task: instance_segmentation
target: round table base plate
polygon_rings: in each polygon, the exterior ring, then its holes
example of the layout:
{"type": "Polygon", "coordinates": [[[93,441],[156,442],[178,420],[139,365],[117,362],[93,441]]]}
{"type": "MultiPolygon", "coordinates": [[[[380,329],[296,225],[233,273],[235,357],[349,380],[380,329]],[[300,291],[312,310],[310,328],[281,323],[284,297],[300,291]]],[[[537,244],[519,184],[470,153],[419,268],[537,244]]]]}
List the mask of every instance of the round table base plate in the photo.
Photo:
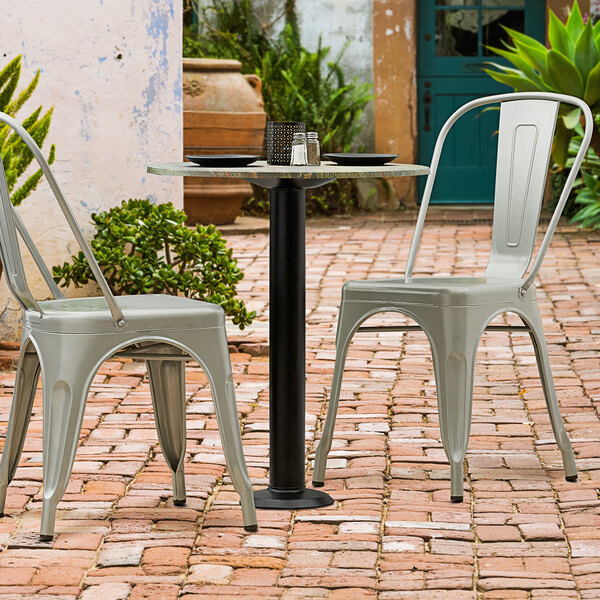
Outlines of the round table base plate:
{"type": "Polygon", "coordinates": [[[255,506],[262,509],[285,509],[289,510],[300,509],[317,508],[331,505],[335,502],[328,494],[314,489],[306,489],[294,491],[284,491],[268,488],[260,490],[254,492],[255,506]]]}

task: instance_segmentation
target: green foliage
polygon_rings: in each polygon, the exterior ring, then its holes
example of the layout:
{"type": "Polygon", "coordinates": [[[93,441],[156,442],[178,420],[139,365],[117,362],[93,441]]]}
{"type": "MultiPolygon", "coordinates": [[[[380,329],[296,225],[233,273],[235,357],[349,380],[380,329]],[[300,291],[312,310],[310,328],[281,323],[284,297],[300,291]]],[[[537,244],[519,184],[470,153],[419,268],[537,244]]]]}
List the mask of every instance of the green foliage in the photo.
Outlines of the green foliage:
{"type": "MultiPolygon", "coordinates": [[[[511,62],[511,67],[495,63],[490,63],[496,70],[486,69],[487,73],[496,80],[506,84],[518,91],[547,91],[571,95],[584,99],[595,113],[600,112],[600,22],[593,26],[591,18],[584,22],[577,0],[575,1],[565,24],[550,10],[548,37],[551,48],[547,48],[529,36],[505,27],[511,39],[511,44],[505,43],[505,49],[490,48],[493,52],[511,62]]],[[[552,154],[552,158],[559,168],[563,168],[567,161],[569,145],[580,119],[580,109],[561,106],[560,118],[557,126],[552,154]]]]}
{"type": "MultiPolygon", "coordinates": [[[[26,145],[16,133],[12,133],[7,125],[1,124],[0,129],[0,156],[3,162],[12,203],[16,206],[20,204],[35,188],[42,176],[42,170],[38,170],[23,180],[21,177],[33,159],[33,155],[26,145]]],[[[8,63],[0,72],[0,111],[14,117],[21,107],[31,96],[39,81],[39,70],[26,88],[15,96],[21,72],[21,56],[19,55],[8,63]]],[[[48,133],[53,109],[49,109],[46,113],[42,114],[42,106],[39,106],[22,124],[41,149],[48,133]]],[[[52,164],[55,157],[55,146],[51,145],[47,163],[52,164]]]]}
{"type": "MultiPolygon", "coordinates": [[[[581,176],[575,181],[574,190],[575,201],[570,215],[573,222],[579,223],[581,227],[596,229],[600,227],[600,160],[597,153],[591,147],[581,168],[581,176]]],[[[566,164],[567,169],[571,167],[582,143],[583,129],[581,125],[577,125],[569,149],[569,157],[566,164]]],[[[600,120],[600,115],[596,115],[596,125],[600,120]]]]}
{"type": "MultiPolygon", "coordinates": [[[[306,216],[346,214],[352,212],[358,205],[356,189],[353,180],[339,179],[320,188],[306,190],[306,216]]],[[[268,190],[253,185],[253,196],[244,202],[242,207],[244,214],[261,216],[268,215],[270,211],[270,203],[268,190]]]]}
{"type": "Polygon", "coordinates": [[[573,217],[573,222],[579,223],[581,227],[595,229],[600,228],[600,202],[597,201],[600,194],[600,183],[597,176],[595,177],[590,174],[584,174],[585,183],[577,195],[576,203],[583,206],[573,217]]]}
{"type": "MultiPolygon", "coordinates": [[[[241,329],[252,322],[256,312],[249,312],[242,301],[236,298],[236,285],[244,276],[221,235],[213,225],[206,226],[198,225],[194,230],[185,226],[186,214],[171,204],[153,204],[147,200],[129,200],[108,211],[91,215],[97,230],[91,244],[94,255],[113,293],[129,295],[155,293],[186,296],[220,305],[241,329]]],[[[61,266],[52,267],[56,283],[64,286],[85,284],[94,277],[83,254],[81,251],[61,266]]]]}
{"type": "Polygon", "coordinates": [[[253,0],[212,0],[212,4],[202,7],[198,12],[194,0],[188,0],[190,6],[189,10],[195,10],[198,23],[198,27],[189,26],[184,29],[183,44],[183,57],[234,58],[241,61],[243,72],[252,73],[259,71],[263,55],[274,46],[267,32],[269,24],[263,26],[254,12],[253,0]]]}
{"type": "MultiPolygon", "coordinates": [[[[304,121],[309,129],[318,132],[322,152],[338,152],[356,150],[356,139],[363,126],[362,117],[364,109],[372,98],[371,84],[358,82],[356,78],[348,82],[339,63],[349,44],[331,61],[327,60],[331,49],[320,44],[315,52],[308,51],[301,43],[293,0],[285,0],[282,12],[269,23],[262,23],[256,14],[256,0],[212,0],[210,4],[200,9],[196,14],[198,25],[195,29],[189,26],[184,30],[183,53],[186,57],[232,58],[241,61],[243,73],[254,73],[263,79],[262,91],[268,119],[276,121],[304,121]],[[273,24],[284,19],[286,24],[278,36],[271,35],[273,24]]],[[[307,214],[334,214],[347,212],[356,206],[356,192],[352,183],[334,183],[307,193],[307,214]]],[[[269,205],[267,193],[254,187],[255,194],[243,207],[244,213],[268,215],[269,205]]],[[[194,10],[194,0],[186,0],[190,13],[194,10]]]]}
{"type": "Polygon", "coordinates": [[[286,24],[281,33],[274,37],[269,33],[273,23],[262,24],[256,16],[255,0],[213,0],[209,6],[202,8],[198,16],[199,25],[197,31],[188,30],[184,31],[184,56],[223,58],[234,58],[242,62],[244,72],[256,74],[262,78],[265,109],[269,120],[304,121],[310,129],[318,132],[323,152],[349,151],[363,126],[361,119],[364,108],[372,98],[370,83],[358,83],[356,78],[347,82],[339,64],[347,45],[333,61],[327,61],[331,49],[320,44],[315,52],[309,51],[300,42],[293,1],[287,0],[283,13],[274,20],[285,18],[286,24]]]}

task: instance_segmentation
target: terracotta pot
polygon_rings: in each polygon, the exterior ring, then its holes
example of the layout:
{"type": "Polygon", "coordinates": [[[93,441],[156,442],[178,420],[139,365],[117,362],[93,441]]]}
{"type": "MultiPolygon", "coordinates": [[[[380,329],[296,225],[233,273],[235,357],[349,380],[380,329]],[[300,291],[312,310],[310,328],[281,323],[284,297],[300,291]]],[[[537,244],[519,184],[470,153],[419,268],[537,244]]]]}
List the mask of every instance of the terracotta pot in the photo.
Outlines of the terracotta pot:
{"type": "MultiPolygon", "coordinates": [[[[261,92],[262,83],[258,75],[241,75],[241,62],[233,60],[201,59],[183,59],[184,154],[251,154],[262,155],[264,132],[266,121],[261,92]]],[[[251,185],[243,181],[215,178],[191,178],[184,178],[184,208],[188,216],[188,223],[217,224],[231,223],[235,220],[244,199],[252,195],[251,185]]]]}

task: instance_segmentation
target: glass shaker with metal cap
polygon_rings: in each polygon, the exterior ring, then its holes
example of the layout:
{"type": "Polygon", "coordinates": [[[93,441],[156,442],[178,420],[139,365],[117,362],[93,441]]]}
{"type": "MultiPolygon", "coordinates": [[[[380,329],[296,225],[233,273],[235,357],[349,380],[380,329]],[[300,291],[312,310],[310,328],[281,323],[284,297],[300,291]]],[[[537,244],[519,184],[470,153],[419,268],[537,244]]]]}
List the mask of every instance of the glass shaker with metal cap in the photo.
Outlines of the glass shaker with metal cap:
{"type": "Polygon", "coordinates": [[[307,140],[305,132],[295,132],[293,135],[290,164],[294,166],[302,166],[307,165],[307,140]]]}
{"type": "Polygon", "coordinates": [[[306,132],[307,144],[307,164],[312,166],[316,166],[320,165],[320,146],[317,132],[306,132]]]}

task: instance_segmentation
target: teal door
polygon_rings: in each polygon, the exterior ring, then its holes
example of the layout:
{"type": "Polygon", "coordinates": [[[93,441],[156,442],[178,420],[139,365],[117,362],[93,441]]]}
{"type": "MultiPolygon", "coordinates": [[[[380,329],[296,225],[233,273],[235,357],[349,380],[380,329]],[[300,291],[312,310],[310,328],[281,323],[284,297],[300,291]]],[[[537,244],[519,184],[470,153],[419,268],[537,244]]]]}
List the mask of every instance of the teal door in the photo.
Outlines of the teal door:
{"type": "MultiPolygon", "coordinates": [[[[430,164],[436,138],[443,124],[453,111],[474,98],[492,94],[510,92],[510,88],[495,81],[482,71],[487,61],[509,64],[491,52],[486,46],[502,47],[502,40],[509,40],[503,26],[523,32],[543,42],[545,29],[545,0],[419,0],[418,5],[418,163],[430,164]]],[[[432,196],[432,203],[493,203],[495,164],[497,144],[498,111],[492,110],[484,112],[479,111],[465,115],[456,124],[446,140],[432,196]]],[[[419,199],[423,192],[426,178],[419,178],[419,199]]]]}

